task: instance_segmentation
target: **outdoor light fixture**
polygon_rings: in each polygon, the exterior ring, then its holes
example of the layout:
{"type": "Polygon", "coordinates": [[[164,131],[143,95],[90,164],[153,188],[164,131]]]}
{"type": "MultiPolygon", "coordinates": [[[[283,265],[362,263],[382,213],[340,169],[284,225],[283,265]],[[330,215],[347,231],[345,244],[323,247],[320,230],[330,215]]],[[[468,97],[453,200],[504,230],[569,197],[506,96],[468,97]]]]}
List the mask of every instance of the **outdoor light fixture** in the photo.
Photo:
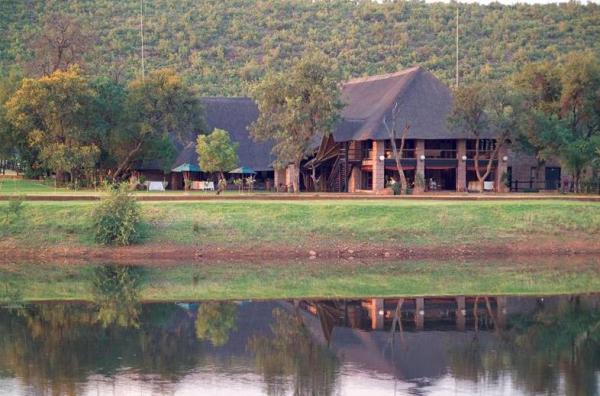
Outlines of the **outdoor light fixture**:
{"type": "Polygon", "coordinates": [[[508,159],[508,157],[507,156],[503,156],[502,159],[505,163],[508,159]]]}
{"type": "Polygon", "coordinates": [[[384,311],[383,310],[379,310],[379,312],[378,312],[380,316],[383,316],[384,315],[384,311]]]}
{"type": "Polygon", "coordinates": [[[420,316],[424,316],[424,312],[425,314],[424,310],[419,310],[419,314],[420,316]]]}
{"type": "Polygon", "coordinates": [[[385,156],[384,155],[380,155],[379,158],[380,161],[384,161],[385,160],[385,156]]]}
{"type": "Polygon", "coordinates": [[[462,161],[466,161],[467,160],[467,156],[465,155],[464,155],[461,157],[462,161]]]}
{"type": "Polygon", "coordinates": [[[421,161],[424,161],[426,157],[424,156],[426,155],[421,155],[420,158],[421,161]]]}

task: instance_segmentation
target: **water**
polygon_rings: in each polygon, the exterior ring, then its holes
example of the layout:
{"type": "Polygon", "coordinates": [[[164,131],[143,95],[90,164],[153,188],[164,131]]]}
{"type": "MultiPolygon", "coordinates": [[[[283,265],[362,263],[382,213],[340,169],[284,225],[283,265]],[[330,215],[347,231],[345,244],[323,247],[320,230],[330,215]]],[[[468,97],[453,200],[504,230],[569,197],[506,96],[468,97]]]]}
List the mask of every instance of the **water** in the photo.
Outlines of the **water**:
{"type": "Polygon", "coordinates": [[[333,300],[294,300],[221,302],[139,303],[133,294],[98,282],[106,297],[95,302],[14,303],[0,308],[0,394],[33,395],[143,395],[166,394],[189,395],[260,395],[264,394],[333,395],[528,395],[549,394],[592,395],[600,393],[600,295],[519,297],[478,296],[333,300]]]}

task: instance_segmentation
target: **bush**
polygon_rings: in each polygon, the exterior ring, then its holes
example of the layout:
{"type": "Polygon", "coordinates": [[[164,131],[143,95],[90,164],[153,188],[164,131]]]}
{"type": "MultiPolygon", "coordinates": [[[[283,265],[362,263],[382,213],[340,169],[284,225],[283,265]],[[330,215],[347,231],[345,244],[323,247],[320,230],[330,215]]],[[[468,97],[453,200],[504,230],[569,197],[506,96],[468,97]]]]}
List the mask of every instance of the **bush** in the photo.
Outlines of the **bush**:
{"type": "Polygon", "coordinates": [[[7,205],[4,209],[5,215],[5,220],[9,223],[19,218],[23,208],[24,197],[20,196],[10,198],[7,205]]]}
{"type": "Polygon", "coordinates": [[[9,200],[7,210],[7,214],[11,214],[17,216],[21,213],[23,207],[24,197],[22,196],[17,196],[10,199],[9,200]]]}
{"type": "Polygon", "coordinates": [[[99,206],[94,209],[93,216],[93,226],[95,233],[95,238],[98,243],[108,245],[117,245],[124,246],[129,245],[135,242],[139,239],[139,227],[141,222],[141,218],[139,205],[133,196],[127,191],[126,186],[122,186],[111,191],[109,196],[102,200],[99,206]]]}

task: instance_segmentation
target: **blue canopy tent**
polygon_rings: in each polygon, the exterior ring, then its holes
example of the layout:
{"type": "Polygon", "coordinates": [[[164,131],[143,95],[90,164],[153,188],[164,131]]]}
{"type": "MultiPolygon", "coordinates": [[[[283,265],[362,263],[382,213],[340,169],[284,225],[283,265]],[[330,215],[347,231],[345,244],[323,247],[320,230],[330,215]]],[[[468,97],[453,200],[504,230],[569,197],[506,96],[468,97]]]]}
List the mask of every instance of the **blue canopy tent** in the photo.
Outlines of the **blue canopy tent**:
{"type": "MultiPolygon", "coordinates": [[[[228,172],[231,174],[237,174],[241,175],[240,180],[240,192],[243,190],[244,186],[243,176],[246,175],[254,175],[257,173],[251,168],[246,166],[242,166],[242,167],[237,168],[228,172]]],[[[253,190],[254,178],[252,178],[252,182],[250,185],[250,189],[253,190]]]]}
{"type": "Polygon", "coordinates": [[[250,174],[256,174],[256,170],[255,172],[254,169],[251,168],[246,166],[243,166],[230,171],[228,172],[231,174],[243,174],[241,175],[250,174]]]}
{"type": "Polygon", "coordinates": [[[173,171],[171,172],[201,172],[201,170],[199,166],[194,164],[184,163],[171,170],[173,171]]]}
{"type": "Polygon", "coordinates": [[[190,173],[193,172],[201,172],[201,169],[197,164],[184,163],[172,169],[172,172],[177,173],[183,173],[184,185],[184,190],[189,190],[191,187],[191,181],[192,179],[190,173]]]}

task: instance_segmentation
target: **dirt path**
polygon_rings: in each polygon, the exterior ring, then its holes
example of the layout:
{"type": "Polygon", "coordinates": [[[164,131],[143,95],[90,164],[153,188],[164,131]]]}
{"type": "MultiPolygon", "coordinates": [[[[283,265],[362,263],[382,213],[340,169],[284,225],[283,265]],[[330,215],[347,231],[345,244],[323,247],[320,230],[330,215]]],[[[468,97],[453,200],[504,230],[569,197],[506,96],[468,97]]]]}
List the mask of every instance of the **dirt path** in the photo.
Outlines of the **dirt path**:
{"type": "Polygon", "coordinates": [[[465,258],[483,260],[497,258],[535,256],[549,256],[600,255],[600,242],[565,241],[558,244],[556,240],[545,240],[537,239],[516,243],[479,246],[468,245],[462,246],[407,247],[399,246],[374,246],[367,244],[336,246],[315,246],[311,248],[303,248],[284,246],[255,246],[249,247],[203,246],[148,244],[117,248],[105,247],[82,247],[64,246],[42,247],[34,249],[21,248],[10,242],[0,242],[0,249],[3,253],[0,262],[33,261],[120,261],[132,263],[154,260],[164,260],[178,262],[242,262],[335,259],[340,258],[349,260],[360,259],[397,260],[420,259],[449,260],[465,258]]]}

